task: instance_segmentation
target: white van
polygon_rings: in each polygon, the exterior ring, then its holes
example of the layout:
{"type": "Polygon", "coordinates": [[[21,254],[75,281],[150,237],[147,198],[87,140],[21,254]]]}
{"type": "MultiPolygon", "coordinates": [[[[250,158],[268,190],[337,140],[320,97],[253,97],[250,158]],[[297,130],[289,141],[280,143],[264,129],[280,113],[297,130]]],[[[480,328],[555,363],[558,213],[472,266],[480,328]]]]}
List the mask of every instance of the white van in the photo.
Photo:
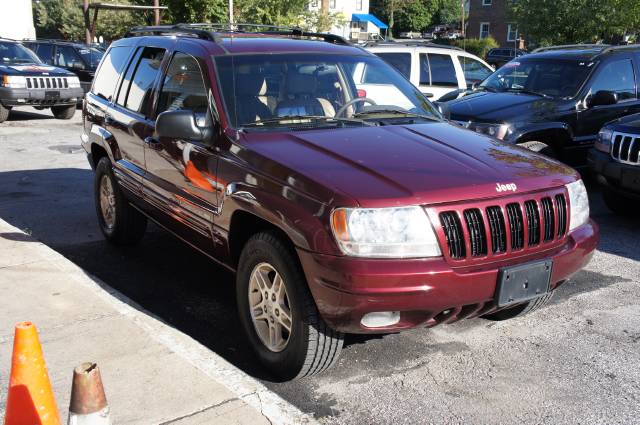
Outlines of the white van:
{"type": "MultiPolygon", "coordinates": [[[[385,42],[366,45],[365,49],[377,55],[396,68],[427,96],[431,101],[436,101],[445,94],[454,90],[470,88],[472,84],[480,82],[495,71],[492,67],[481,59],[459,48],[417,41],[407,41],[405,42],[385,42]]],[[[365,69],[361,68],[356,70],[354,77],[359,89],[372,93],[377,91],[375,79],[369,81],[373,75],[368,76],[365,69]]]]}

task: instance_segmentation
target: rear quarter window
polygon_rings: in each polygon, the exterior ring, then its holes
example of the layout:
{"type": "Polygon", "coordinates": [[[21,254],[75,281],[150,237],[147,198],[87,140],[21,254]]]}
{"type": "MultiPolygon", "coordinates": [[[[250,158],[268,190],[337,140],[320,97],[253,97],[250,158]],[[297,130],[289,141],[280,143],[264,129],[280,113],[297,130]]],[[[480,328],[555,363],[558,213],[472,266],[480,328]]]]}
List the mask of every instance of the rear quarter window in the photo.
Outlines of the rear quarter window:
{"type": "Polygon", "coordinates": [[[117,46],[109,49],[104,58],[101,65],[96,74],[91,92],[107,100],[111,100],[119,77],[126,64],[132,47],[124,46],[117,46]]]}

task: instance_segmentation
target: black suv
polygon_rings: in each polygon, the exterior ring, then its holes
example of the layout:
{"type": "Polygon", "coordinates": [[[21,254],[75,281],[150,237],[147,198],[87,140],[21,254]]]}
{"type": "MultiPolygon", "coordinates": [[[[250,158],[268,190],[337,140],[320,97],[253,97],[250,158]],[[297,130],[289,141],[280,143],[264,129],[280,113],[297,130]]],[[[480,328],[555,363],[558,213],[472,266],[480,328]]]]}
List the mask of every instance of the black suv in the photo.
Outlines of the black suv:
{"type": "Polygon", "coordinates": [[[626,216],[637,214],[640,210],[640,114],[634,114],[611,122],[602,128],[594,147],[589,153],[588,161],[591,169],[601,177],[600,181],[605,184],[602,193],[606,205],[615,213],[626,216]]]}
{"type": "Polygon", "coordinates": [[[487,54],[485,60],[492,66],[497,69],[505,64],[515,58],[526,54],[526,51],[521,49],[511,48],[496,48],[490,50],[487,54]]]}
{"type": "Polygon", "coordinates": [[[45,63],[57,66],[68,70],[74,73],[79,77],[81,85],[85,93],[89,90],[97,67],[104,53],[102,50],[84,44],[72,42],[56,40],[39,40],[33,41],[24,41],[23,44],[35,52],[40,59],[45,63]]]}
{"type": "Polygon", "coordinates": [[[466,127],[512,143],[522,144],[531,149],[556,158],[575,167],[586,166],[587,151],[593,146],[599,130],[605,123],[623,116],[640,112],[640,101],[638,97],[636,76],[640,75],[640,45],[621,46],[579,45],[537,51],[509,62],[464,96],[440,106],[447,111],[451,119],[466,127]]]}
{"type": "Polygon", "coordinates": [[[61,119],[69,119],[74,115],[77,102],[82,98],[83,94],[78,77],[69,71],[42,63],[40,59],[31,51],[18,42],[12,40],[0,39],[0,122],[6,121],[12,107],[27,106],[33,106],[39,109],[50,108],[55,117],[61,119]]]}

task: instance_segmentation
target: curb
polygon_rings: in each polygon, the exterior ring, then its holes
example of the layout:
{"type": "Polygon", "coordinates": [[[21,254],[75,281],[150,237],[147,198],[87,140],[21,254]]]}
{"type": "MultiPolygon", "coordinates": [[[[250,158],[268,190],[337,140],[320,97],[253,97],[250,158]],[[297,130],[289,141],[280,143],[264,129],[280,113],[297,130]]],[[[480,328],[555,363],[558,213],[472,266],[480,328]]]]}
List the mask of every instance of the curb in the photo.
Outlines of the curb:
{"type": "Polygon", "coordinates": [[[273,424],[315,424],[319,423],[311,416],[304,413],[257,380],[236,367],[189,336],[170,326],[126,296],[85,271],[62,255],[38,240],[0,218],[0,232],[18,232],[37,242],[31,245],[32,252],[43,260],[49,261],[75,281],[89,289],[119,312],[145,331],[152,338],[205,374],[225,387],[238,398],[260,412],[273,424]]]}

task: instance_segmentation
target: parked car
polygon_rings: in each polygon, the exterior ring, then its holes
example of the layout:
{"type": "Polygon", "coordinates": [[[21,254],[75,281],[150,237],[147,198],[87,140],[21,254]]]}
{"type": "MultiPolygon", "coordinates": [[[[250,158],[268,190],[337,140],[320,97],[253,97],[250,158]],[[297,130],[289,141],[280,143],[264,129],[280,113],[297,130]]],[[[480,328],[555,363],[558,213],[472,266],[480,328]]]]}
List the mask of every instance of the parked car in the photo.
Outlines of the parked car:
{"type": "Polygon", "coordinates": [[[81,98],[83,94],[78,77],[72,73],[60,68],[43,64],[33,52],[14,40],[0,39],[0,123],[5,121],[9,116],[11,108],[23,106],[33,106],[39,109],[50,108],[54,116],[59,119],[69,119],[74,115],[77,101],[81,98]]]}
{"type": "Polygon", "coordinates": [[[29,40],[22,43],[34,51],[43,62],[62,68],[66,69],[76,74],[79,78],[83,89],[85,93],[89,90],[97,67],[104,53],[105,52],[95,47],[79,43],[56,40],[29,40]]]}
{"type": "Polygon", "coordinates": [[[315,374],[333,365],[342,349],[344,333],[385,333],[452,322],[476,316],[506,320],[543,306],[557,287],[589,261],[598,239],[598,228],[589,218],[589,204],[584,185],[574,170],[537,154],[449,124],[414,86],[383,60],[333,35],[291,31],[240,33],[202,24],[139,28],[111,45],[100,65],[91,91],[86,96],[82,142],[95,173],[95,199],[98,223],[107,241],[127,246],[141,241],[148,217],[234,273],[240,325],[260,361],[277,377],[286,379],[315,374]],[[379,77],[378,84],[394,87],[399,97],[394,100],[368,93],[363,97],[351,75],[362,64],[379,77]],[[399,106],[398,101],[411,103],[410,109],[399,106]]]}
{"type": "Polygon", "coordinates": [[[420,32],[416,32],[411,31],[407,32],[402,32],[399,34],[399,38],[404,39],[417,39],[421,38],[421,34],[420,32]]]}
{"type": "Polygon", "coordinates": [[[622,116],[640,112],[640,103],[636,90],[636,76],[639,70],[639,46],[627,46],[577,45],[536,52],[521,57],[506,64],[465,96],[445,104],[451,119],[466,127],[511,143],[516,143],[558,159],[574,167],[586,167],[587,152],[593,146],[600,128],[607,122],[622,116]]]}
{"type": "Polygon", "coordinates": [[[614,212],[618,214],[637,217],[640,210],[640,114],[634,114],[610,122],[601,129],[594,147],[589,153],[588,160],[591,169],[598,175],[603,178],[599,179],[605,184],[602,193],[605,204],[614,212]]]}
{"type": "Polygon", "coordinates": [[[485,58],[486,62],[492,66],[497,69],[513,59],[521,56],[526,54],[525,50],[514,48],[495,48],[489,50],[485,58]]]}
{"type": "MultiPolygon", "coordinates": [[[[437,100],[445,94],[457,89],[465,89],[480,82],[493,73],[493,69],[485,62],[479,58],[458,48],[425,42],[416,41],[408,42],[385,42],[366,45],[366,49],[385,60],[404,75],[408,79],[426,96],[432,100],[437,100]]],[[[379,89],[375,80],[376,76],[364,72],[355,78],[357,82],[363,85],[363,89],[369,93],[379,89]]]]}

